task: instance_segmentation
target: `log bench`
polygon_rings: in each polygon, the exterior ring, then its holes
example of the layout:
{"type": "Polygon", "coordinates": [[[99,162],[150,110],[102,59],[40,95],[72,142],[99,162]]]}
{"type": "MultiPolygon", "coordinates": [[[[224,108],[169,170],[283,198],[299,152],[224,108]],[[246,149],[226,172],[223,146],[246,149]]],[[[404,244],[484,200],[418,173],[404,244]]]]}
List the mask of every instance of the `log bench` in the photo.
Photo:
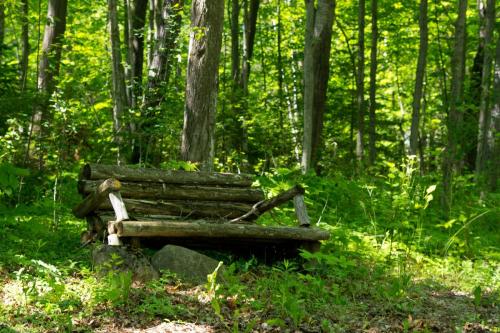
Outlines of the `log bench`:
{"type": "Polygon", "coordinates": [[[75,217],[87,219],[87,231],[82,234],[82,242],[87,243],[101,239],[111,245],[120,245],[124,242],[132,242],[135,246],[159,239],[162,244],[175,244],[196,247],[227,249],[232,251],[245,250],[251,253],[271,247],[292,250],[295,254],[300,247],[313,251],[319,247],[319,241],[329,239],[329,233],[321,229],[311,227],[304,200],[304,189],[298,185],[272,198],[266,200],[262,190],[252,187],[253,180],[250,175],[205,172],[171,171],[157,169],[135,168],[113,165],[87,164],[82,168],[78,183],[78,191],[84,198],[73,210],[75,217]],[[256,219],[264,213],[292,199],[299,223],[299,227],[271,226],[262,226],[255,223],[256,219]]]}

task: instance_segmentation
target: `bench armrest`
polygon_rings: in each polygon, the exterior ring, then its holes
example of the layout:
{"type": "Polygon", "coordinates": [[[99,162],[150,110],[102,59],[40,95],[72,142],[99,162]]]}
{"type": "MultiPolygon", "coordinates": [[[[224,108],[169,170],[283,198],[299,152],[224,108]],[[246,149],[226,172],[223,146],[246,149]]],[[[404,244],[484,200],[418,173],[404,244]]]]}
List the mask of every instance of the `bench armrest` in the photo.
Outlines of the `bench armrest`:
{"type": "Polygon", "coordinates": [[[255,204],[249,212],[238,218],[231,220],[230,223],[235,223],[250,217],[251,216],[259,216],[265,212],[286,202],[293,199],[296,214],[299,221],[299,225],[303,227],[307,227],[310,225],[310,221],[307,212],[304,200],[305,189],[299,185],[295,185],[295,186],[288,190],[279,194],[276,196],[266,200],[261,201],[255,204]]]}

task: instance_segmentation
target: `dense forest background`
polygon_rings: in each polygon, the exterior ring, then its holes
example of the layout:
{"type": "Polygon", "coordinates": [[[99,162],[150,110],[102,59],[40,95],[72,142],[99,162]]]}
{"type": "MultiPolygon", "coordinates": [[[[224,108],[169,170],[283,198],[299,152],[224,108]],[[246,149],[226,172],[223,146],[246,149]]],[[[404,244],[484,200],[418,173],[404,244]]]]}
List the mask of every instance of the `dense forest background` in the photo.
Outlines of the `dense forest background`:
{"type": "MultiPolygon", "coordinates": [[[[174,169],[253,173],[269,197],[297,182],[304,184],[312,221],[332,232],[332,238],[314,258],[323,264],[304,291],[294,284],[289,266],[264,272],[267,291],[280,279],[303,291],[294,295],[284,294],[267,308],[249,308],[267,318],[292,318],[288,321],[273,321],[270,326],[304,328],[305,324],[324,328],[385,327],[372,318],[390,318],[384,312],[372,315],[365,326],[344,319],[361,310],[354,299],[369,298],[374,305],[389,300],[400,331],[432,327],[430,321],[418,328],[414,308],[405,301],[433,293],[428,290],[412,293],[417,280],[435,276],[445,288],[464,291],[471,302],[470,317],[459,318],[459,308],[451,310],[441,329],[467,328],[467,321],[498,330],[500,196],[497,185],[500,167],[500,8],[496,0],[460,1],[336,0],[190,0],[108,0],[106,4],[83,0],[0,0],[0,210],[4,229],[0,271],[6,285],[51,277],[39,260],[53,261],[55,269],[73,259],[40,249],[51,248],[49,231],[68,243],[76,243],[83,224],[71,218],[70,209],[77,202],[76,185],[78,170],[88,162],[174,169]],[[353,270],[361,261],[371,273],[373,262],[396,274],[390,288],[382,275],[369,275],[374,287],[370,296],[361,293],[364,275],[353,270]],[[321,304],[305,305],[317,283],[334,283],[321,304]],[[343,309],[345,318],[324,315],[331,304],[343,309]],[[461,281],[446,278],[457,274],[468,277],[461,281]],[[349,289],[353,299],[338,296],[349,289]]],[[[38,311],[55,319],[55,330],[67,330],[75,313],[61,305],[62,293],[54,305],[59,311],[39,310],[36,300],[27,312],[16,316],[12,310],[0,310],[0,319],[17,323],[28,330],[38,327],[36,321],[25,327],[21,318],[38,311]]],[[[262,219],[263,224],[293,224],[288,207],[262,219]]],[[[252,320],[219,313],[212,320],[244,327],[252,320]]],[[[171,316],[190,319],[192,314],[153,312],[155,319],[171,316]]],[[[85,311],[92,311],[107,298],[102,296],[85,311]]],[[[57,273],[61,279],[70,279],[72,270],[57,273]]],[[[249,263],[235,267],[235,272],[249,271],[249,263]]],[[[118,297],[120,311],[131,303],[118,297]]],[[[233,282],[224,292],[231,294],[238,282],[233,282]]],[[[248,310],[244,302],[237,306],[243,313],[248,310]]],[[[73,256],[82,251],[72,244],[73,256]]]]}

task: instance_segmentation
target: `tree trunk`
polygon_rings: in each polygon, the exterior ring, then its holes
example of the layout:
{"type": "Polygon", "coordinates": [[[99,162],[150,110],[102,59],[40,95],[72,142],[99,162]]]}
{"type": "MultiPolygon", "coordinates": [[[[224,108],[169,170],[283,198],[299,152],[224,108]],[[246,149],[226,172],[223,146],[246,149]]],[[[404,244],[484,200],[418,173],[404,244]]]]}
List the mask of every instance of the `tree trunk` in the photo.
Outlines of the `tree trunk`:
{"type": "Polygon", "coordinates": [[[117,163],[120,164],[124,162],[124,155],[121,148],[123,144],[123,132],[124,122],[123,120],[124,114],[127,109],[127,99],[126,92],[124,71],[121,58],[120,43],[120,36],[118,24],[117,9],[117,0],[108,0],[109,25],[111,45],[112,69],[112,85],[113,107],[113,117],[114,139],[117,149],[117,163]]]}
{"type": "Polygon", "coordinates": [[[240,61],[239,38],[239,17],[240,7],[239,0],[231,0],[231,54],[231,58],[232,72],[231,70],[233,85],[233,95],[235,94],[235,90],[239,88],[240,72],[240,61]]]}
{"type": "MultiPolygon", "coordinates": [[[[279,120],[279,133],[283,133],[284,124],[283,121],[283,113],[282,111],[284,99],[283,89],[284,73],[282,57],[282,27],[281,4],[281,0],[277,0],[277,23],[276,27],[277,33],[277,57],[278,91],[278,106],[277,108],[279,120]]],[[[281,150],[281,147],[278,148],[281,150]]]]}
{"type": "Polygon", "coordinates": [[[244,130],[244,125],[242,119],[244,115],[243,100],[243,92],[241,79],[240,62],[239,21],[240,5],[240,0],[231,0],[231,19],[230,23],[231,27],[231,76],[232,78],[231,101],[232,134],[230,140],[231,144],[231,148],[235,150],[239,155],[246,152],[246,133],[244,130]]]}
{"type": "Polygon", "coordinates": [[[480,106],[479,111],[479,119],[478,138],[476,164],[476,181],[481,182],[485,175],[485,171],[486,165],[490,157],[491,149],[492,147],[488,144],[492,141],[487,139],[491,134],[491,110],[489,106],[490,91],[491,71],[493,55],[493,49],[490,47],[492,43],[495,21],[495,0],[488,0],[487,3],[485,15],[484,54],[482,70],[480,106]]]}
{"type": "MultiPolygon", "coordinates": [[[[47,21],[44,32],[44,36],[42,46],[42,51],[38,71],[38,80],[37,85],[38,91],[41,96],[40,102],[36,107],[32,118],[30,138],[31,143],[35,143],[42,138],[42,121],[47,115],[49,99],[55,88],[55,78],[58,74],[59,70],[63,39],[66,26],[67,0],[49,0],[47,16],[47,21]]],[[[39,158],[41,163],[41,154],[39,158]]]]}
{"type": "Polygon", "coordinates": [[[186,95],[181,151],[182,159],[194,162],[200,162],[202,170],[211,170],[213,167],[214,151],[215,117],[217,97],[217,78],[222,39],[224,7],[224,1],[198,0],[192,1],[190,45],[187,72],[186,95]]]}
{"type": "Polygon", "coordinates": [[[304,173],[316,167],[318,158],[318,152],[321,140],[321,133],[323,126],[323,117],[325,105],[329,74],[329,59],[331,44],[332,27],[334,18],[335,6],[335,0],[318,0],[317,9],[314,0],[306,0],[306,24],[304,58],[304,131],[302,161],[302,169],[304,173]]]}
{"type": "Polygon", "coordinates": [[[426,63],[428,44],[428,20],[427,18],[428,0],[421,0],[420,5],[419,28],[420,26],[420,42],[418,59],[416,72],[415,87],[413,97],[413,103],[412,118],[410,136],[410,148],[409,155],[417,155],[419,137],[419,130],[421,102],[423,94],[423,86],[426,67],[426,63]]]}
{"type": "Polygon", "coordinates": [[[500,168],[498,167],[500,164],[500,96],[500,34],[497,39],[496,48],[494,74],[493,104],[491,110],[491,115],[492,119],[491,126],[491,134],[489,138],[491,140],[492,150],[492,159],[487,169],[489,176],[490,189],[492,192],[497,190],[497,183],[500,173],[500,168]]]}
{"type": "Polygon", "coordinates": [[[461,158],[460,157],[459,145],[461,141],[461,128],[463,117],[463,85],[465,73],[466,32],[466,20],[467,0],[459,0],[458,13],[455,29],[455,42],[452,63],[452,76],[449,111],[447,122],[447,144],[444,155],[443,164],[443,193],[441,201],[446,213],[448,213],[452,203],[452,192],[453,172],[461,158]]]}
{"type": "Polygon", "coordinates": [[[5,33],[5,6],[3,2],[1,3],[0,4],[0,62],[2,59],[3,49],[3,45],[5,33]]]}
{"type": "MultiPolygon", "coordinates": [[[[151,142],[151,129],[155,121],[153,109],[159,107],[164,99],[164,95],[165,87],[168,82],[170,73],[172,66],[172,58],[175,52],[177,39],[180,30],[181,22],[181,16],[183,5],[183,0],[151,0],[150,8],[149,29],[155,33],[150,33],[149,42],[150,51],[148,58],[148,70],[147,87],[144,98],[144,103],[141,109],[141,121],[136,127],[135,132],[135,136],[138,142],[134,146],[131,160],[133,164],[138,163],[143,159],[144,151],[148,151],[147,147],[149,142],[151,142]]],[[[139,62],[136,58],[137,64],[135,68],[136,75],[139,75],[139,62]]],[[[140,71],[142,74],[142,59],[140,71]]],[[[136,91],[138,97],[141,91],[136,91]]]]}
{"type": "Polygon", "coordinates": [[[151,62],[148,71],[148,92],[146,104],[155,107],[159,105],[163,97],[160,90],[163,83],[167,83],[172,65],[171,59],[175,49],[178,35],[180,30],[183,4],[184,0],[154,0],[154,25],[155,29],[154,38],[154,44],[151,62]]]}
{"type": "Polygon", "coordinates": [[[128,29],[129,33],[128,38],[128,45],[130,73],[130,82],[132,87],[131,92],[131,106],[134,107],[137,103],[137,98],[141,95],[144,54],[144,42],[146,13],[148,1],[146,0],[128,0],[127,5],[128,29]]]}
{"type": "Polygon", "coordinates": [[[365,9],[365,0],[359,0],[358,15],[358,55],[357,78],[356,82],[357,84],[357,110],[358,108],[357,125],[358,125],[356,139],[356,156],[360,167],[362,168],[364,156],[364,115],[365,111],[364,90],[364,60],[365,62],[364,47],[365,9]]]}
{"type": "Polygon", "coordinates": [[[28,64],[30,48],[29,41],[29,5],[28,0],[23,0],[22,5],[22,11],[21,22],[22,20],[21,28],[22,32],[21,33],[22,54],[19,66],[20,72],[20,88],[23,93],[25,91],[27,80],[28,64]]]}
{"type": "Polygon", "coordinates": [[[464,165],[468,170],[472,171],[476,169],[476,160],[478,149],[478,130],[479,112],[481,101],[481,84],[483,73],[483,63],[485,55],[486,13],[486,1],[481,0],[477,0],[478,28],[478,36],[477,50],[472,63],[469,74],[469,84],[464,98],[467,106],[464,111],[464,115],[463,126],[461,136],[468,138],[464,143],[463,149],[464,159],[464,165]]]}
{"type": "Polygon", "coordinates": [[[378,4],[378,0],[371,0],[372,30],[371,48],[370,61],[370,88],[369,121],[369,164],[372,165],[374,164],[376,156],[376,146],[375,148],[376,140],[376,84],[377,62],[377,54],[378,32],[377,20],[378,4]]]}
{"type": "Polygon", "coordinates": [[[244,38],[243,49],[243,54],[241,74],[241,80],[243,89],[245,96],[248,92],[248,81],[250,73],[250,60],[252,59],[253,55],[254,44],[256,32],[256,26],[258,14],[258,10],[260,5],[260,0],[246,0],[244,23],[244,29],[243,34],[244,38]]]}

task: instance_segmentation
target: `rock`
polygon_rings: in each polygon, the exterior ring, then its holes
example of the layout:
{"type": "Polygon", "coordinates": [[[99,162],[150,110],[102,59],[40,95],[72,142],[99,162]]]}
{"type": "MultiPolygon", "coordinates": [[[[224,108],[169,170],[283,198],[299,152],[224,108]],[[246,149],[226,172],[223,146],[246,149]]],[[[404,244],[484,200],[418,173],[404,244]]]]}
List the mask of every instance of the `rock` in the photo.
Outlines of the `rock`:
{"type": "Polygon", "coordinates": [[[207,275],[212,273],[217,267],[219,262],[207,256],[183,247],[172,245],[167,245],[152,256],[152,264],[155,269],[159,271],[164,270],[168,270],[184,280],[197,284],[202,284],[207,282],[207,275]]]}
{"type": "Polygon", "coordinates": [[[134,253],[121,246],[116,246],[102,245],[94,248],[92,252],[92,258],[94,267],[96,268],[101,275],[106,275],[110,270],[125,272],[131,272],[134,281],[145,282],[159,278],[159,274],[153,267],[148,259],[139,253],[134,253]]]}

